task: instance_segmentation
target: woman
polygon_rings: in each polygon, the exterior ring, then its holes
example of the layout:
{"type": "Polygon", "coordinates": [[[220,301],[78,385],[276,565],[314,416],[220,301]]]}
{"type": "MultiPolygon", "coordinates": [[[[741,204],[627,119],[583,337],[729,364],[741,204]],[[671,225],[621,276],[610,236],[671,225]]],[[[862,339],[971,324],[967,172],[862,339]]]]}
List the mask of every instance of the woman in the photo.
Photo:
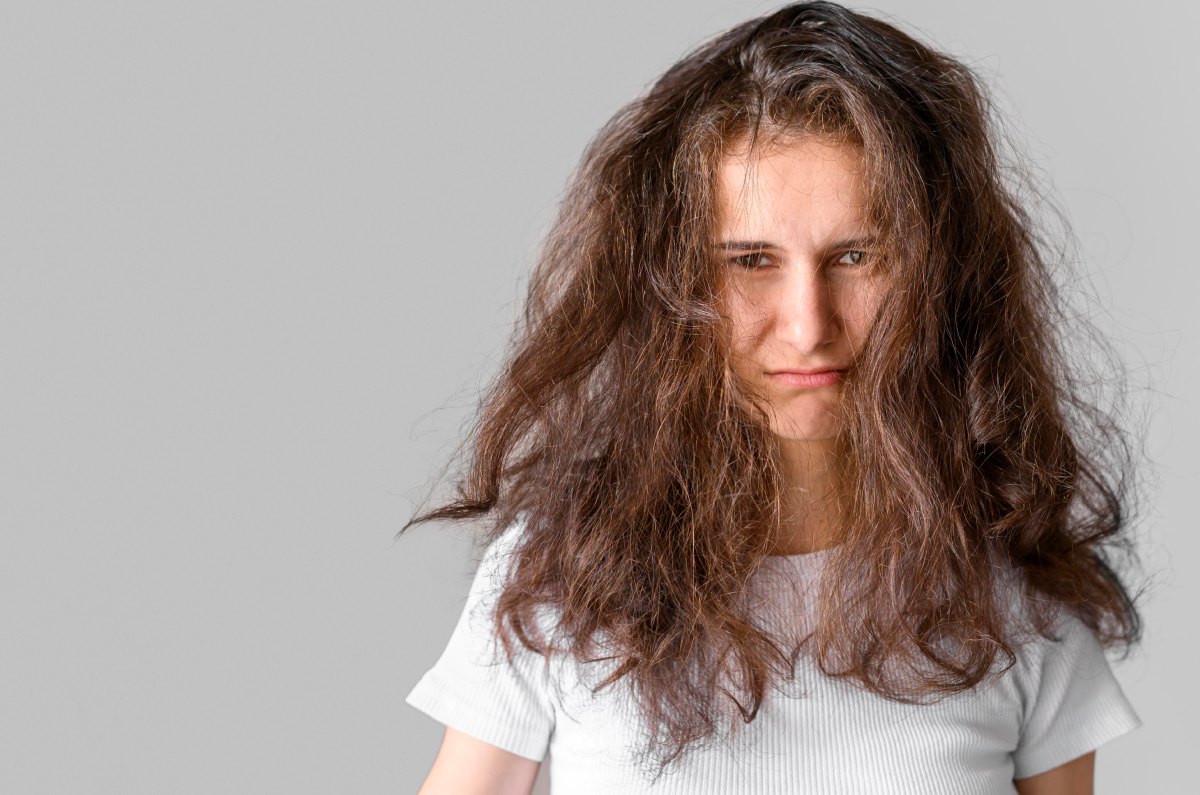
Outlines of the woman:
{"type": "Polygon", "coordinates": [[[690,53],[608,123],[586,152],[532,277],[524,327],[484,404],[459,499],[411,520],[488,518],[487,551],[448,647],[407,700],[447,725],[445,740],[421,793],[527,793],[548,749],[557,793],[1090,793],[1095,748],[1141,724],[1103,657],[1103,647],[1138,642],[1141,618],[1111,554],[1127,542],[1123,460],[1100,464],[1099,453],[1124,449],[1121,429],[1081,399],[1058,332],[1062,320],[1048,264],[1030,219],[1000,175],[985,97],[968,68],[884,23],[828,2],[796,4],[733,28],[690,53]]]}

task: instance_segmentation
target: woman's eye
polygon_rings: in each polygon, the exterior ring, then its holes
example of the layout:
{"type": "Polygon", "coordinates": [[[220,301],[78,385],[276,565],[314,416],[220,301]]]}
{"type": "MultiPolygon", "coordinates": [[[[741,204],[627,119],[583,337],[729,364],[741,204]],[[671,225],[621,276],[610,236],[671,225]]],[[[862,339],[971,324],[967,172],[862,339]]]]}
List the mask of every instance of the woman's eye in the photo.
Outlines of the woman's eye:
{"type": "MultiPolygon", "coordinates": [[[[756,252],[729,258],[729,263],[741,270],[753,271],[762,269],[771,265],[770,257],[764,252],[756,252]]],[[[846,250],[836,262],[836,264],[842,264],[856,267],[860,266],[865,267],[870,263],[870,255],[864,250],[846,250]]]]}
{"type": "Polygon", "coordinates": [[[855,265],[865,264],[867,257],[866,252],[859,250],[849,250],[844,253],[838,261],[840,263],[855,265]]]}
{"type": "Polygon", "coordinates": [[[756,270],[768,264],[766,257],[762,252],[756,252],[731,258],[730,263],[743,270],[756,270]]]}

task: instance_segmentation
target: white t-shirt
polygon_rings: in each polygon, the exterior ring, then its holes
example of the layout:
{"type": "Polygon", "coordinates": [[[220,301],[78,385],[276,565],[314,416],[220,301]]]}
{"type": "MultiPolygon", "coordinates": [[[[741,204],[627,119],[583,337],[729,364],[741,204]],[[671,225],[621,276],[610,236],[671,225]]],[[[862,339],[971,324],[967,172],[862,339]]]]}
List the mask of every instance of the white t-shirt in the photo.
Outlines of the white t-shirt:
{"type": "MultiPolygon", "coordinates": [[[[510,664],[490,625],[490,612],[522,526],[518,521],[488,549],[475,576],[464,608],[443,654],[409,692],[405,701],[443,724],[533,761],[548,758],[552,792],[563,794],[717,795],[804,793],[892,793],[918,795],[1014,794],[1013,781],[1056,767],[1142,725],[1115,678],[1101,647],[1087,627],[1064,610],[1057,629],[1059,644],[1042,639],[1019,650],[1017,663],[999,679],[931,704],[908,705],[890,701],[853,684],[825,676],[802,655],[795,678],[770,691],[754,721],[701,749],[688,748],[687,756],[654,784],[631,752],[645,745],[641,717],[625,679],[593,696],[590,686],[599,681],[600,664],[581,666],[566,655],[552,655],[551,663],[520,645],[510,664]]],[[[804,614],[828,551],[771,558],[758,583],[782,596],[763,610],[767,622],[804,614]]]]}

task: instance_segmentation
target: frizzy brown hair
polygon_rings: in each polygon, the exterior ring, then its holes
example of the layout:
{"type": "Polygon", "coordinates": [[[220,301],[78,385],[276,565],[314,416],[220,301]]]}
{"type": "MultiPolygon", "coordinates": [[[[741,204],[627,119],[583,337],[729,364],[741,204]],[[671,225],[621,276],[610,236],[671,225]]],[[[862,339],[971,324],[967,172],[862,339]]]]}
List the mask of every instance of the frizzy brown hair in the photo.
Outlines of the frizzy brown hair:
{"type": "Polygon", "coordinates": [[[1107,647],[1141,640],[1140,613],[1114,562],[1116,551],[1130,552],[1132,449],[1117,419],[1089,402],[1061,331],[1069,325],[1044,242],[1015,190],[1003,182],[989,100],[969,68],[880,20],[825,2],[795,4],[737,26],[689,53],[603,128],[585,152],[530,279],[525,314],[500,373],[485,393],[456,500],[412,518],[400,532],[421,521],[489,518],[484,544],[520,520],[524,531],[494,617],[506,651],[517,640],[532,650],[614,663],[604,687],[629,678],[662,769],[720,730],[730,705],[745,723],[753,720],[774,682],[791,675],[796,653],[754,623],[745,595],[750,581],[783,535],[781,455],[761,399],[729,368],[730,328],[720,308],[724,265],[713,256],[715,171],[724,153],[741,141],[760,147],[783,136],[814,134],[853,144],[861,152],[871,221],[881,242],[889,286],[868,338],[842,383],[843,431],[836,441],[838,523],[820,592],[812,655],[827,675],[848,678],[887,698],[913,702],[963,691],[1011,665],[1020,639],[1001,586],[1006,571],[1020,575],[1020,603],[1036,631],[1047,635],[1060,607],[1079,617],[1107,647]],[[555,609],[555,642],[538,630],[535,613],[541,605],[555,609]]]}

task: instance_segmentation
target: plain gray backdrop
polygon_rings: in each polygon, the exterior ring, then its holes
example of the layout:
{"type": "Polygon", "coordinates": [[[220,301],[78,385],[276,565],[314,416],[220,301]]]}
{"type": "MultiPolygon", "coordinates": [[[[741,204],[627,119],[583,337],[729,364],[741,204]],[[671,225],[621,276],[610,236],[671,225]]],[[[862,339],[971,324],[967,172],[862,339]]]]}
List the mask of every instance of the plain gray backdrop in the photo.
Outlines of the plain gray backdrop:
{"type": "MultiPolygon", "coordinates": [[[[414,793],[432,761],[443,729],[402,699],[440,653],[460,612],[474,564],[468,528],[426,524],[395,542],[392,536],[430,490],[495,367],[519,307],[533,252],[581,150],[603,122],[695,43],[778,4],[703,0],[412,4],[397,2],[6,2],[0,12],[0,319],[0,475],[0,638],[0,792],[17,793],[414,793]]],[[[1098,751],[1098,793],[1193,793],[1199,550],[1190,500],[1196,493],[1197,277],[1196,5],[1179,3],[882,1],[858,8],[888,17],[972,64],[985,77],[1073,225],[1096,295],[1097,324],[1114,338],[1146,394],[1153,484],[1136,531],[1159,584],[1146,605],[1146,645],[1114,669],[1146,725],[1098,751]]]]}

